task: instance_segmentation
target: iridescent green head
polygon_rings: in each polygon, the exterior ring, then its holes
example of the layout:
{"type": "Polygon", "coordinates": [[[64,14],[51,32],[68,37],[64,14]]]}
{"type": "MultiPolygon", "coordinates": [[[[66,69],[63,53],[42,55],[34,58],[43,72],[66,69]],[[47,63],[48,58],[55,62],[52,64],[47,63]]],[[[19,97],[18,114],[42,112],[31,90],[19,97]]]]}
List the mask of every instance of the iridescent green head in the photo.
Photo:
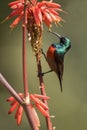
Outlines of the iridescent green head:
{"type": "Polygon", "coordinates": [[[63,44],[65,46],[66,52],[71,48],[71,43],[70,39],[69,39],[66,37],[62,36],[55,32],[51,31],[48,31],[58,37],[60,40],[61,41],[57,44],[63,44]]]}

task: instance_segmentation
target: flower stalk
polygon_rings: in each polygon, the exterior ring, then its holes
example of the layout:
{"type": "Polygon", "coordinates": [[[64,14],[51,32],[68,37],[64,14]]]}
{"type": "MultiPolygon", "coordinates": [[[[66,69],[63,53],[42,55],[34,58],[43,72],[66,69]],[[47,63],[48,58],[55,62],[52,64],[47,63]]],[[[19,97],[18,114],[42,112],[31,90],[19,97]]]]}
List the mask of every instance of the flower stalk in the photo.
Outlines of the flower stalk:
{"type": "Polygon", "coordinates": [[[1,73],[0,74],[0,82],[2,83],[3,87],[5,87],[16,100],[21,104],[23,104],[23,101],[17,93],[13,88],[7,81],[1,73]]]}
{"type": "Polygon", "coordinates": [[[23,107],[25,111],[26,116],[31,127],[31,130],[39,130],[39,128],[36,123],[34,119],[34,115],[32,109],[32,105],[30,104],[26,105],[28,104],[24,105],[23,106],[23,107]]]}
{"type": "Polygon", "coordinates": [[[22,51],[23,55],[23,77],[24,89],[25,99],[28,95],[28,86],[27,75],[27,71],[26,58],[26,37],[27,29],[26,31],[27,17],[27,11],[26,13],[27,9],[27,3],[26,5],[27,0],[25,0],[24,7],[24,15],[22,29],[23,27],[23,53],[22,51]]]}
{"type": "MultiPolygon", "coordinates": [[[[46,93],[44,83],[43,77],[44,76],[40,75],[39,74],[42,74],[42,70],[41,61],[38,62],[38,57],[36,57],[37,65],[37,66],[39,78],[40,90],[42,95],[45,96],[46,96],[46,93]]],[[[52,129],[52,125],[51,121],[50,116],[49,117],[45,117],[47,126],[47,130],[52,130],[53,128],[52,129]]],[[[42,100],[47,107],[48,107],[48,105],[47,100],[43,99],[42,100]]],[[[49,113],[49,109],[48,109],[45,111],[49,114],[47,115],[51,115],[49,113]]]]}
{"type": "Polygon", "coordinates": [[[22,24],[23,30],[23,77],[24,87],[24,91],[25,103],[26,104],[22,105],[25,111],[25,113],[29,122],[32,129],[33,130],[39,130],[39,129],[36,124],[33,117],[31,103],[30,105],[29,93],[28,88],[27,73],[26,57],[26,37],[27,31],[26,27],[27,21],[27,0],[25,0],[24,3],[24,13],[23,26],[22,24]]]}

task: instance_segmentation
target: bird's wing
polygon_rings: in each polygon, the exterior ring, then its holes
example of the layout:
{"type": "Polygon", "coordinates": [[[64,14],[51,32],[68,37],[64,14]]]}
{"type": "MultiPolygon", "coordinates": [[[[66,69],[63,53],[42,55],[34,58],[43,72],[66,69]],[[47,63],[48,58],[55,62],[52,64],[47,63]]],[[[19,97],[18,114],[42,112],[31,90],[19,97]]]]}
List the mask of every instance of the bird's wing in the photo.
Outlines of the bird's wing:
{"type": "Polygon", "coordinates": [[[64,56],[60,54],[59,55],[57,51],[56,50],[54,54],[55,60],[57,67],[56,73],[59,79],[61,90],[62,92],[62,81],[63,77],[64,65],[64,56]]]}
{"type": "Polygon", "coordinates": [[[57,72],[60,71],[61,73],[61,75],[63,75],[64,65],[64,55],[59,54],[56,50],[54,54],[56,64],[57,66],[57,72]]]}

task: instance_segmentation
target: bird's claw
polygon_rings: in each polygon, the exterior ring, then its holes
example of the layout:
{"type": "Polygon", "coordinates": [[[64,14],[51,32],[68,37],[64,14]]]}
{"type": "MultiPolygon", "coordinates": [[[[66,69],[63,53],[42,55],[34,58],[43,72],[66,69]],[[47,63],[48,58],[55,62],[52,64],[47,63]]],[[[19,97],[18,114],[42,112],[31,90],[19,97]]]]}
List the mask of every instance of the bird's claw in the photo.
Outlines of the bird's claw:
{"type": "Polygon", "coordinates": [[[37,77],[44,76],[44,73],[38,73],[37,77]]]}
{"type": "Polygon", "coordinates": [[[37,77],[38,75],[38,77],[43,76],[48,73],[53,72],[53,70],[49,70],[49,71],[42,73],[38,73],[37,77]]]}

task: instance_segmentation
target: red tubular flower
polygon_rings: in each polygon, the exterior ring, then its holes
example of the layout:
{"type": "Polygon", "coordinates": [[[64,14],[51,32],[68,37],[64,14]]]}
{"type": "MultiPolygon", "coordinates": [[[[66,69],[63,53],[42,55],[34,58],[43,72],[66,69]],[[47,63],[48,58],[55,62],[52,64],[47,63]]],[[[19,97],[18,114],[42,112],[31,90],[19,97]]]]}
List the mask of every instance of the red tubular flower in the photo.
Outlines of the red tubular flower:
{"type": "Polygon", "coordinates": [[[22,119],[23,107],[19,105],[16,112],[15,117],[16,121],[17,119],[17,124],[20,125],[22,119]]]}
{"type": "MultiPolygon", "coordinates": [[[[44,100],[43,99],[47,100],[50,98],[48,96],[44,96],[36,94],[30,94],[30,97],[29,97],[32,102],[33,100],[34,104],[31,104],[33,117],[34,118],[36,123],[38,127],[40,126],[40,122],[37,114],[34,107],[35,105],[39,111],[46,117],[49,117],[49,115],[46,110],[48,110],[48,108],[40,99],[44,100]]],[[[8,112],[8,114],[10,114],[14,112],[16,109],[15,118],[17,122],[17,125],[20,125],[21,121],[22,121],[23,107],[18,103],[14,97],[10,97],[5,101],[10,102],[11,107],[8,112]]],[[[24,97],[25,96],[21,93],[17,94],[24,100],[24,103],[26,103],[24,97]]]]}
{"type": "Polygon", "coordinates": [[[38,98],[46,100],[50,99],[50,97],[44,95],[34,94],[33,95],[37,98],[38,98]]]}
{"type": "MultiPolygon", "coordinates": [[[[58,4],[51,1],[47,1],[43,0],[40,2],[39,2],[36,0],[31,0],[27,1],[27,19],[28,21],[31,17],[31,14],[34,19],[37,26],[41,26],[42,22],[43,22],[49,27],[51,26],[52,22],[58,23],[62,20],[60,16],[59,15],[58,11],[62,11],[61,7],[62,6],[58,4]]],[[[12,17],[17,16],[19,17],[19,21],[18,19],[16,23],[16,19],[14,23],[16,24],[12,24],[10,27],[12,28],[16,26],[22,18],[24,15],[24,0],[16,0],[16,1],[9,3],[8,6],[13,10],[12,12],[6,19],[12,18],[12,17]]]]}
{"type": "Polygon", "coordinates": [[[43,107],[40,106],[42,105],[36,104],[36,106],[41,113],[46,117],[49,117],[49,114],[45,111],[43,107]]]}
{"type": "Polygon", "coordinates": [[[53,22],[56,24],[59,24],[60,21],[62,21],[62,18],[60,17],[58,12],[63,10],[61,8],[61,5],[58,4],[53,2],[52,0],[49,1],[43,0],[40,2],[37,1],[39,0],[27,0],[26,5],[25,4],[25,0],[17,0],[15,1],[8,4],[8,5],[12,10],[12,12],[10,14],[5,20],[7,20],[15,16],[17,16],[17,17],[10,26],[12,28],[14,28],[22,19],[22,23],[23,21],[25,9],[25,5],[26,7],[26,18],[27,16],[26,21],[27,29],[30,37],[29,37],[34,54],[38,57],[37,58],[39,62],[42,52],[41,50],[42,46],[42,26],[44,22],[49,29],[51,27],[53,22]]]}
{"type": "MultiPolygon", "coordinates": [[[[8,114],[10,114],[13,113],[16,110],[15,118],[17,122],[17,125],[20,125],[22,119],[22,114],[23,114],[23,107],[14,99],[14,97],[11,97],[6,100],[8,102],[10,102],[11,108],[9,109],[8,114]],[[16,109],[17,109],[17,110],[16,109]]],[[[23,94],[22,93],[19,93],[19,95],[20,97],[23,98],[23,94]]]]}
{"type": "Polygon", "coordinates": [[[46,110],[48,110],[48,107],[44,104],[46,103],[44,103],[39,99],[38,98],[44,99],[47,100],[50,98],[48,96],[44,96],[35,94],[33,95],[34,94],[30,94],[30,98],[33,102],[34,101],[35,104],[34,104],[38,109],[45,117],[49,117],[49,115],[46,110]]]}

